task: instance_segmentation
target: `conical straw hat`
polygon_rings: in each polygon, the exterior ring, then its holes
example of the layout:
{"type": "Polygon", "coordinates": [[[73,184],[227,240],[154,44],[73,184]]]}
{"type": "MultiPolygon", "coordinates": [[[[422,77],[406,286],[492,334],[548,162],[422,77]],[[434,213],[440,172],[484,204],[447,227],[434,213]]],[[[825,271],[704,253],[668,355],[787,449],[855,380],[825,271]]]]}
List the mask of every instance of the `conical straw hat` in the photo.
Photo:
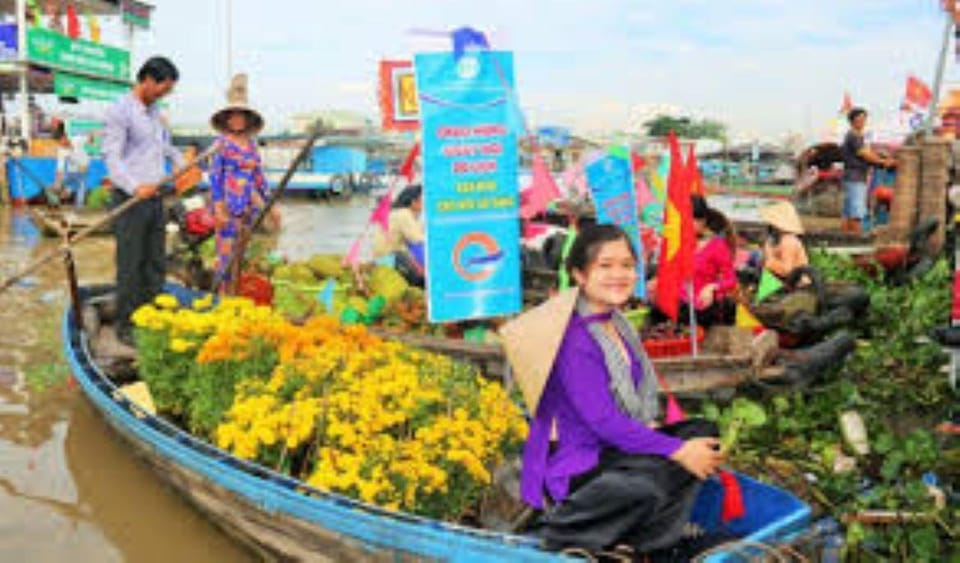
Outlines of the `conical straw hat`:
{"type": "Polygon", "coordinates": [[[502,338],[507,359],[512,369],[514,378],[521,390],[528,410],[531,416],[535,413],[572,315],[576,306],[579,290],[574,288],[562,292],[535,308],[528,311],[502,326],[499,331],[502,338]]]}
{"type": "Polygon", "coordinates": [[[804,234],[804,228],[795,208],[792,203],[786,201],[782,201],[772,205],[764,207],[759,210],[759,214],[763,220],[772,226],[785,233],[800,234],[804,234]]]}
{"type": "Polygon", "coordinates": [[[247,113],[247,129],[243,134],[250,135],[256,135],[264,128],[264,120],[259,112],[248,105],[247,75],[242,73],[234,76],[227,91],[227,105],[218,110],[211,118],[211,126],[221,133],[229,132],[227,125],[229,114],[236,111],[241,111],[247,113]]]}

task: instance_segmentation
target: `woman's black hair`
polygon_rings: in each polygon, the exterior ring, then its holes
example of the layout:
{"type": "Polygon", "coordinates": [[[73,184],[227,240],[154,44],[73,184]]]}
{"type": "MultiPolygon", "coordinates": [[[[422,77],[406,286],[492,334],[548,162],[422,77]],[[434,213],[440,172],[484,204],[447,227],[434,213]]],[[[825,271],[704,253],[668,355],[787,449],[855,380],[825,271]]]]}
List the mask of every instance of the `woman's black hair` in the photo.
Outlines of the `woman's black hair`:
{"type": "Polygon", "coordinates": [[[707,228],[714,233],[724,237],[730,248],[731,252],[735,252],[737,245],[737,236],[733,225],[725,215],[721,212],[712,208],[708,208],[704,218],[707,228]]]}
{"type": "Polygon", "coordinates": [[[855,119],[862,115],[867,115],[867,111],[861,107],[855,107],[848,112],[847,118],[849,123],[852,125],[855,119]]]}
{"type": "Polygon", "coordinates": [[[693,195],[691,198],[692,214],[695,219],[706,219],[709,208],[704,197],[697,195],[693,195]]]}
{"type": "Polygon", "coordinates": [[[418,199],[422,196],[422,185],[418,184],[414,184],[405,188],[399,195],[393,203],[391,207],[394,209],[408,208],[418,199]]]}
{"type": "Polygon", "coordinates": [[[144,82],[148,77],[153,79],[155,82],[160,83],[170,80],[175,82],[179,80],[179,72],[177,68],[167,57],[155,56],[149,59],[142,65],[137,74],[137,79],[138,83],[144,82]]]}
{"type": "Polygon", "coordinates": [[[572,275],[575,270],[584,271],[596,260],[604,244],[622,240],[626,242],[634,258],[638,259],[637,253],[626,232],[618,226],[609,224],[595,224],[583,228],[575,240],[568,255],[565,266],[568,272],[572,275]]]}
{"type": "Polygon", "coordinates": [[[703,220],[710,231],[716,234],[724,236],[732,252],[736,250],[737,238],[734,227],[727,217],[721,212],[708,206],[704,197],[697,195],[691,196],[692,212],[694,219],[703,220]]]}

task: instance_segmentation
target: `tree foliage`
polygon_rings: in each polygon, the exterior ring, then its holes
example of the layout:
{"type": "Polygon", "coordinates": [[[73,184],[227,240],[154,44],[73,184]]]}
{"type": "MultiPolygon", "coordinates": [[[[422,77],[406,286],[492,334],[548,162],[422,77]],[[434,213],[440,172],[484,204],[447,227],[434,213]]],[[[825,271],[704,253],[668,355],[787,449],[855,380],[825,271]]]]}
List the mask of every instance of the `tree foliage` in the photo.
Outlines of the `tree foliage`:
{"type": "Polygon", "coordinates": [[[660,115],[644,123],[647,134],[654,137],[662,137],[667,135],[671,129],[681,138],[694,139],[710,139],[725,140],[727,131],[727,126],[721,122],[709,119],[694,119],[687,116],[679,116],[660,115]]]}

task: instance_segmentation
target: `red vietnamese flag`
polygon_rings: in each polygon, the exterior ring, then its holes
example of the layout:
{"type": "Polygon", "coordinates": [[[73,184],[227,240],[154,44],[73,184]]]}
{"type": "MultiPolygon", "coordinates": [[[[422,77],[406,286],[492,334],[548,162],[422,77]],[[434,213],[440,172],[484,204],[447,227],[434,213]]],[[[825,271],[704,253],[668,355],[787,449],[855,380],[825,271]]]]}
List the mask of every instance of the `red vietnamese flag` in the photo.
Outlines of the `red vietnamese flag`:
{"type": "Polygon", "coordinates": [[[706,196],[705,195],[701,172],[700,172],[694,150],[694,146],[692,143],[688,152],[687,165],[687,177],[689,184],[689,191],[690,195],[706,196]]]}
{"type": "Polygon", "coordinates": [[[905,98],[907,103],[920,108],[926,108],[932,102],[932,93],[929,87],[922,81],[914,76],[908,76],[906,84],[906,91],[905,98]]]}
{"type": "Polygon", "coordinates": [[[416,160],[420,153],[420,144],[418,141],[409,152],[399,170],[399,175],[405,177],[408,183],[412,183],[413,181],[415,171],[414,168],[416,160]]]}
{"type": "Polygon", "coordinates": [[[670,163],[660,256],[657,276],[656,305],[665,314],[676,322],[678,316],[680,297],[685,282],[691,278],[693,273],[694,229],[688,176],[676,135],[672,130],[669,135],[670,151],[670,163]]]}

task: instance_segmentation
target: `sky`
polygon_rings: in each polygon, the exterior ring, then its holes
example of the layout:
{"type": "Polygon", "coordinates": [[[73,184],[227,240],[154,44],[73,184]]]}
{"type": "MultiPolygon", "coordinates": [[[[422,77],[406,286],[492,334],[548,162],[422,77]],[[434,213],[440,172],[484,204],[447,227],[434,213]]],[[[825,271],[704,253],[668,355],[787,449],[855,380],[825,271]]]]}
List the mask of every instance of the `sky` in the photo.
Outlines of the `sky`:
{"type": "MultiPolygon", "coordinates": [[[[263,111],[270,129],[285,129],[292,113],[329,109],[353,110],[380,119],[376,101],[378,61],[384,58],[408,58],[415,52],[450,49],[447,41],[411,34],[412,29],[450,30],[466,25],[486,32],[494,47],[514,51],[519,100],[530,121],[539,125],[567,125],[579,131],[636,130],[658,107],[724,121],[736,137],[775,138],[789,131],[811,135],[836,116],[845,90],[876,117],[896,112],[907,75],[914,74],[931,84],[945,22],[937,0],[493,0],[466,2],[458,0],[270,0],[157,0],[151,30],[137,33],[134,66],[151,54],[167,54],[181,69],[181,80],[170,102],[173,123],[201,125],[224,99],[227,82],[227,4],[232,5],[232,68],[250,74],[251,102],[263,111]]],[[[960,78],[950,45],[947,81],[960,78]]]]}

